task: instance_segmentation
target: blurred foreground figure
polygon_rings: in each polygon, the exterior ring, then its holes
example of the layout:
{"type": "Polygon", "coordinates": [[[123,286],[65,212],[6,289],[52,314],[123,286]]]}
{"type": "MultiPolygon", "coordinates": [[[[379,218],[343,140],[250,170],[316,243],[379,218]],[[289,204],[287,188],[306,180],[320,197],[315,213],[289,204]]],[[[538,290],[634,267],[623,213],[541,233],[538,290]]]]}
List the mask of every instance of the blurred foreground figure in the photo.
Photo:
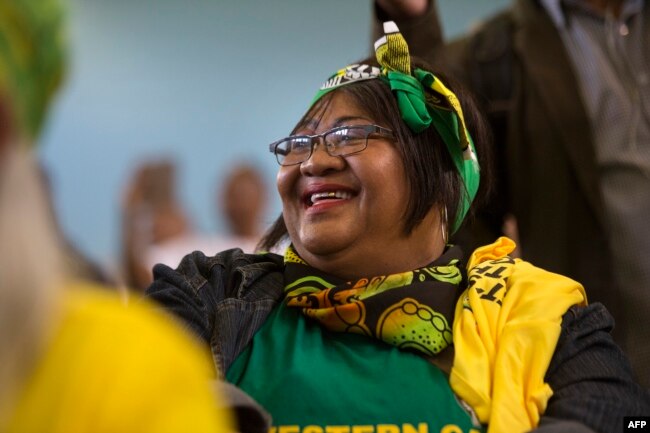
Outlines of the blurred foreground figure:
{"type": "Polygon", "coordinates": [[[63,56],[61,32],[62,12],[54,0],[1,0],[0,12],[0,432],[179,432],[184,431],[222,433],[231,431],[229,413],[221,409],[208,379],[214,376],[207,354],[168,317],[144,304],[125,307],[114,292],[99,290],[85,279],[67,259],[65,246],[57,232],[33,150],[49,104],[62,78],[63,56]]]}

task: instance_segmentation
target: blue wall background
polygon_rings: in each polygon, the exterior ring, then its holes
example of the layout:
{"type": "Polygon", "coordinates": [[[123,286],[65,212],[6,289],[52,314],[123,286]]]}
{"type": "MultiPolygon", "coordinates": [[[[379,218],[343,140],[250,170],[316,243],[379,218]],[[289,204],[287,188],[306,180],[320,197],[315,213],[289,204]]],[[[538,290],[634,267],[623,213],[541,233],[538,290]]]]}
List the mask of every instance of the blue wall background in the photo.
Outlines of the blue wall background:
{"type": "MultiPolygon", "coordinates": [[[[372,2],[364,0],[273,0],[69,0],[70,65],[66,84],[54,107],[39,151],[52,179],[56,209],[65,232],[91,258],[112,269],[118,261],[120,242],[119,208],[126,183],[134,167],[142,160],[159,157],[173,157],[178,163],[179,195],[198,228],[206,232],[220,232],[224,226],[216,210],[215,193],[219,179],[235,161],[244,159],[261,167],[272,196],[267,218],[270,223],[280,211],[279,199],[275,197],[276,164],[266,145],[289,132],[320,84],[332,71],[369,53],[372,2]]],[[[507,0],[441,0],[439,5],[446,37],[459,35],[475,22],[508,4],[507,0]]]]}

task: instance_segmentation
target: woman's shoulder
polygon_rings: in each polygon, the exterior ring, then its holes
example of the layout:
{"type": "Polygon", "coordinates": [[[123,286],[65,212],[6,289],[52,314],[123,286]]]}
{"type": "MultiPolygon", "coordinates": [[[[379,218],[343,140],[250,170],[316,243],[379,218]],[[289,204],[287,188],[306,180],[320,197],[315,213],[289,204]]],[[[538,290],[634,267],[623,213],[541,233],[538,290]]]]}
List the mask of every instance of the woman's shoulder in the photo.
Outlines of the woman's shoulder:
{"type": "MultiPolygon", "coordinates": [[[[193,267],[211,269],[215,266],[228,270],[250,265],[254,265],[270,271],[282,269],[284,261],[282,256],[273,252],[246,253],[240,248],[232,248],[210,255],[200,251],[194,251],[184,256],[177,269],[180,270],[193,267]]],[[[155,265],[154,272],[162,267],[160,265],[155,265]]]]}
{"type": "Polygon", "coordinates": [[[238,287],[230,287],[235,280],[258,281],[270,278],[281,279],[281,274],[284,268],[283,256],[270,252],[247,254],[239,248],[234,248],[219,252],[213,255],[207,255],[200,251],[194,251],[184,257],[175,269],[163,264],[156,265],[153,269],[153,283],[146,291],[148,296],[153,296],[154,293],[171,286],[182,286],[189,285],[189,290],[194,293],[198,293],[199,289],[207,284],[218,285],[220,290],[225,287],[227,291],[238,287]]]}

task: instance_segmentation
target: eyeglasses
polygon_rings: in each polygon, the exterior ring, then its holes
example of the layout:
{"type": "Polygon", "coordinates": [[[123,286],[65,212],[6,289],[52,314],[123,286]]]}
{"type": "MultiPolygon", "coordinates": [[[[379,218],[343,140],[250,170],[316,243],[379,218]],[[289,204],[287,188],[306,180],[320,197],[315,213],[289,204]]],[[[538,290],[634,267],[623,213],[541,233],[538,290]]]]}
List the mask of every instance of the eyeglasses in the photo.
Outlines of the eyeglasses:
{"type": "Polygon", "coordinates": [[[311,157],[315,144],[323,140],[326,152],[331,156],[344,156],[358,153],[366,149],[368,141],[373,134],[391,138],[395,136],[392,130],[376,125],[353,125],[337,127],[316,135],[297,135],[288,137],[270,144],[269,148],[270,152],[274,153],[278,162],[282,166],[296,165],[306,161],[311,157]]]}

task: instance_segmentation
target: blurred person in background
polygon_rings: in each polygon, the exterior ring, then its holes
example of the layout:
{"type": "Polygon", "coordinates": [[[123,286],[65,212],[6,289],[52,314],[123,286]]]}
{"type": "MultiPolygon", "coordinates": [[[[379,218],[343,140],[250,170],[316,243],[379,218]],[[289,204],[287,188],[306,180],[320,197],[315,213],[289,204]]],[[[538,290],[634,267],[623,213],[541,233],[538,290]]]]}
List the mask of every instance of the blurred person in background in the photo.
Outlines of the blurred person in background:
{"type": "Polygon", "coordinates": [[[231,431],[230,412],[224,409],[209,380],[215,375],[207,353],[169,317],[143,303],[126,307],[116,293],[100,289],[68,259],[68,252],[54,220],[34,150],[50,104],[64,74],[63,12],[56,0],[3,0],[0,4],[0,431],[8,433],[79,432],[196,432],[225,433],[231,431]]]}
{"type": "Polygon", "coordinates": [[[176,192],[176,167],[171,160],[145,162],[137,168],[128,186],[123,212],[123,255],[127,284],[132,288],[143,291],[152,281],[152,269],[158,262],[175,268],[188,251],[201,251],[208,255],[232,248],[240,248],[247,253],[253,253],[263,233],[263,218],[267,201],[267,191],[259,170],[248,164],[236,164],[218,183],[215,205],[216,212],[223,216],[226,228],[225,232],[220,234],[201,233],[194,228],[182,207],[176,192]]]}
{"type": "Polygon", "coordinates": [[[603,302],[615,317],[614,337],[626,351],[643,386],[650,387],[650,230],[647,222],[650,211],[650,17],[650,8],[645,0],[518,0],[462,37],[443,44],[436,0],[375,0],[375,35],[384,19],[396,19],[415,54],[448,67],[480,97],[495,134],[498,187],[489,205],[472,224],[468,224],[455,240],[472,248],[501,233],[506,226],[517,232],[522,256],[552,271],[567,275],[583,283],[591,301],[603,302]]]}
{"type": "Polygon", "coordinates": [[[150,283],[152,278],[148,258],[153,249],[193,236],[189,218],[177,195],[176,164],[172,159],[158,159],[143,162],[136,167],[128,183],[122,207],[122,252],[123,272],[126,285],[131,289],[142,290],[150,283]]]}
{"type": "Polygon", "coordinates": [[[261,174],[255,167],[248,165],[236,165],[226,177],[224,182],[220,189],[220,199],[217,205],[218,209],[225,218],[228,229],[227,233],[220,238],[221,245],[216,245],[215,253],[229,248],[238,247],[247,253],[255,252],[256,247],[264,232],[263,218],[267,202],[267,191],[261,174]]]}

